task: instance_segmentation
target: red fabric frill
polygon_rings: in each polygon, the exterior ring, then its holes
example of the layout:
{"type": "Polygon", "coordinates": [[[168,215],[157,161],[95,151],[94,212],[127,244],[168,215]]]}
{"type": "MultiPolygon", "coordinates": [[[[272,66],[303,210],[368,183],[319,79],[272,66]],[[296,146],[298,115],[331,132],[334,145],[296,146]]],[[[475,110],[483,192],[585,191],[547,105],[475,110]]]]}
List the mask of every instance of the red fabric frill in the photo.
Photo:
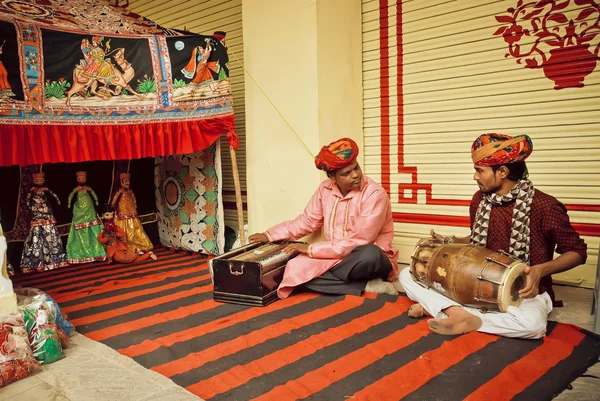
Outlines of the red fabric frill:
{"type": "Polygon", "coordinates": [[[225,134],[230,145],[238,150],[239,144],[234,128],[234,115],[201,120],[136,124],[106,125],[14,125],[8,124],[0,126],[0,166],[23,165],[64,162],[83,162],[81,161],[132,159],[165,155],[190,153],[206,149],[222,135],[225,134]]]}

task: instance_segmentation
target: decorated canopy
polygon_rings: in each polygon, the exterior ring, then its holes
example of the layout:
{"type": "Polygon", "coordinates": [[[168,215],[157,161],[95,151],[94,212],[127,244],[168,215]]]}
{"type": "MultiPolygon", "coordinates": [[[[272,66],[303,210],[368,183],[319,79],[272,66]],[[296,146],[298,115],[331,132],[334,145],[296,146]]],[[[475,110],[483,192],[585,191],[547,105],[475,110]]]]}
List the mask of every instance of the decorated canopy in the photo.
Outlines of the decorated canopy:
{"type": "Polygon", "coordinates": [[[30,1],[0,0],[0,166],[99,160],[129,159],[162,155],[190,153],[207,148],[222,134],[226,134],[231,146],[237,147],[224,31],[208,36],[173,34],[142,17],[99,0],[42,0],[30,1]]]}

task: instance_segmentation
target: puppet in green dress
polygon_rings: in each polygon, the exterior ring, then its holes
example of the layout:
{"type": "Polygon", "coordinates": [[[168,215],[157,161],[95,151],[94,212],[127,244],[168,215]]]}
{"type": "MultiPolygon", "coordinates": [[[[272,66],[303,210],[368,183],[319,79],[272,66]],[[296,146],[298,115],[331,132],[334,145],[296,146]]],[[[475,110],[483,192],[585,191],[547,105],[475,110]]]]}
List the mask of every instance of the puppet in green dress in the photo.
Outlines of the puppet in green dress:
{"type": "Polygon", "coordinates": [[[73,217],[67,243],[67,254],[69,263],[74,264],[87,263],[106,260],[106,253],[104,247],[98,242],[97,237],[103,226],[102,222],[98,217],[94,206],[94,202],[98,206],[98,200],[96,194],[90,187],[86,185],[87,175],[83,170],[76,173],[78,185],[70,194],[68,200],[69,209],[74,198],[75,200],[73,206],[73,217]]]}

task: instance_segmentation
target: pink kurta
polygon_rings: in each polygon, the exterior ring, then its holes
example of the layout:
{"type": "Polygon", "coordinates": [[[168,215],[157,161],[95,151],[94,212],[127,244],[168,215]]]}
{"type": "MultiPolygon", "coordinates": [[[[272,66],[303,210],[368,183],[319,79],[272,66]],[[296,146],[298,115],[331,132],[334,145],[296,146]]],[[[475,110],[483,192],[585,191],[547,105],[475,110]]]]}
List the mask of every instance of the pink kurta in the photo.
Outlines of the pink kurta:
{"type": "Polygon", "coordinates": [[[314,232],[323,226],[323,233],[327,241],[309,245],[308,255],[301,254],[287,263],[283,279],[278,289],[278,297],[283,298],[288,297],[293,288],[320,276],[337,264],[357,246],[371,244],[379,246],[388,256],[393,267],[387,280],[394,281],[398,276],[398,268],[396,263],[398,256],[398,250],[392,247],[394,232],[390,200],[384,189],[377,183],[365,176],[362,190],[353,190],[343,197],[338,187],[331,178],[322,182],[306,207],[303,214],[292,220],[281,223],[267,230],[267,235],[271,241],[288,240],[295,240],[314,232]]]}

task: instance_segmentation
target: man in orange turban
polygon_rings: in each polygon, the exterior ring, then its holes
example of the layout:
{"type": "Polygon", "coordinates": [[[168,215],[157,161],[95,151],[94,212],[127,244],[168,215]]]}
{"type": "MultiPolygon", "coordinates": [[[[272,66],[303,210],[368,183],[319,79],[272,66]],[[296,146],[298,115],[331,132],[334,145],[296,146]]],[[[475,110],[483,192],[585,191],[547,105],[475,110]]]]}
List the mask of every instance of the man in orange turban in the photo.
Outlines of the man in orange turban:
{"type": "MultiPolygon", "coordinates": [[[[403,270],[400,275],[400,281],[408,296],[419,303],[409,309],[409,315],[417,318],[429,313],[433,318],[428,323],[432,331],[442,334],[459,334],[474,330],[511,337],[538,338],[545,336],[548,316],[553,307],[552,274],[568,270],[585,262],[587,256],[585,243],[571,225],[564,205],[553,197],[534,188],[529,178],[525,161],[533,151],[532,140],[526,135],[512,136],[491,133],[479,136],[470,148],[475,171],[473,179],[477,181],[480,189],[473,197],[470,205],[471,233],[469,237],[453,239],[457,242],[485,247],[496,252],[505,250],[513,257],[526,263],[526,283],[518,294],[523,300],[519,307],[511,306],[503,313],[482,313],[480,309],[462,306],[439,293],[421,286],[412,279],[409,269],[403,270]],[[553,260],[554,251],[562,255],[553,260]]],[[[431,230],[435,239],[441,237],[431,230]]]]}
{"type": "Polygon", "coordinates": [[[286,240],[297,240],[322,228],[326,241],[312,244],[291,244],[283,252],[301,253],[287,263],[283,279],[278,289],[278,296],[285,299],[297,286],[316,292],[335,294],[360,294],[364,291],[397,294],[397,288],[393,283],[397,281],[398,272],[397,265],[398,251],[391,246],[394,233],[390,201],[386,191],[378,184],[364,175],[356,159],[358,155],[358,146],[352,139],[343,138],[323,147],[315,159],[315,167],[326,172],[328,178],[320,184],[303,213],[293,220],[287,221],[270,228],[266,232],[254,234],[249,238],[251,242],[270,242],[286,240]]]}

